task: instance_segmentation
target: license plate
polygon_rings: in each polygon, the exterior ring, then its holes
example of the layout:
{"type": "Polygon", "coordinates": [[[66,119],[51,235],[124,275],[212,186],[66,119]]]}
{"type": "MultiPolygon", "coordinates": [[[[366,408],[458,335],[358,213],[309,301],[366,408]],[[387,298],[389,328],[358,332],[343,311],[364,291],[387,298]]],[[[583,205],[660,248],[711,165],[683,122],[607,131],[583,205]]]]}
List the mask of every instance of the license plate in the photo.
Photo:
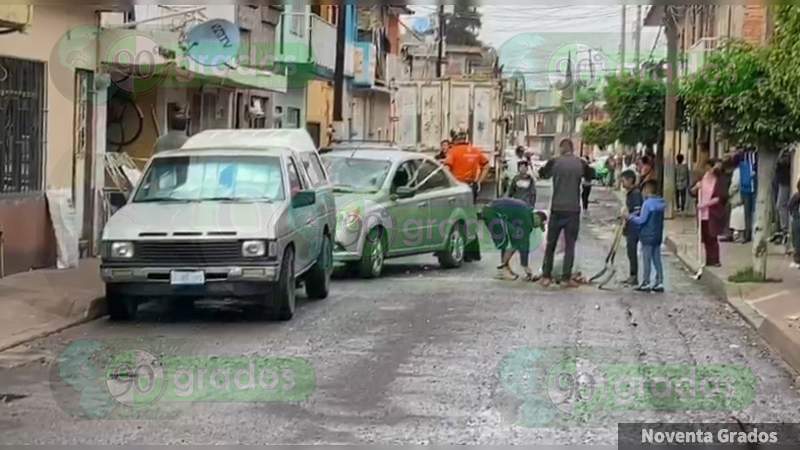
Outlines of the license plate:
{"type": "Polygon", "coordinates": [[[171,271],[170,276],[170,281],[172,285],[201,285],[205,284],[205,277],[203,271],[171,271]]]}

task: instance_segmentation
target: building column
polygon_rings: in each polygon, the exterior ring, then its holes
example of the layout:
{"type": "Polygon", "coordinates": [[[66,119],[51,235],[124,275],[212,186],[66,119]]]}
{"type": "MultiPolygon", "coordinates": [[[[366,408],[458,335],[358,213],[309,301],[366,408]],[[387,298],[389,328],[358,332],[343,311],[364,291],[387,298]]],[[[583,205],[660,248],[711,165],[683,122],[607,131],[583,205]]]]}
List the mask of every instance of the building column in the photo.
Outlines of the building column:
{"type": "Polygon", "coordinates": [[[677,116],[677,95],[678,41],[677,17],[670,17],[669,6],[666,6],[664,26],[667,43],[667,87],[665,103],[665,122],[662,166],[663,182],[663,196],[666,201],[665,217],[671,219],[674,215],[675,191],[674,176],[676,152],[677,116]]]}

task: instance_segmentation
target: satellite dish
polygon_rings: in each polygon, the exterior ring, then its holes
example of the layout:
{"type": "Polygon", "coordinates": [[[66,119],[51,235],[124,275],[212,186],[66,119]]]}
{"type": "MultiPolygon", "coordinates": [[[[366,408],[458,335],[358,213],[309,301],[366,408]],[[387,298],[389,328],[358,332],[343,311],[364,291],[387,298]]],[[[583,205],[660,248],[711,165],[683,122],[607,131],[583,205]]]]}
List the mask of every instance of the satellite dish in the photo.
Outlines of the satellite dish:
{"type": "Polygon", "coordinates": [[[424,17],[420,16],[421,17],[414,17],[411,21],[411,26],[413,30],[420,34],[425,34],[431,31],[433,27],[432,22],[428,17],[424,17]]]}
{"type": "Polygon", "coordinates": [[[186,55],[200,65],[209,66],[231,65],[235,63],[238,55],[240,44],[240,31],[236,25],[224,19],[215,19],[200,24],[194,27],[188,32],[186,40],[186,55]]]}

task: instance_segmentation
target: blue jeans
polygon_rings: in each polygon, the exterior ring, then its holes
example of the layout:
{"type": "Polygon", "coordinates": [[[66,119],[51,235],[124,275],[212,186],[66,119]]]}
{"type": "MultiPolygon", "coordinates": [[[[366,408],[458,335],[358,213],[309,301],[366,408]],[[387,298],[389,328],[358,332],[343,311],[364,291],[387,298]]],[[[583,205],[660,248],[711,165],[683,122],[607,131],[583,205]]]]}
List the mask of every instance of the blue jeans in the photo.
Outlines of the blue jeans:
{"type": "Polygon", "coordinates": [[[655,286],[663,284],[663,269],[661,255],[661,245],[648,245],[642,244],[643,272],[642,285],[650,285],[651,277],[651,269],[655,267],[656,277],[655,283],[650,286],[655,286]]]}

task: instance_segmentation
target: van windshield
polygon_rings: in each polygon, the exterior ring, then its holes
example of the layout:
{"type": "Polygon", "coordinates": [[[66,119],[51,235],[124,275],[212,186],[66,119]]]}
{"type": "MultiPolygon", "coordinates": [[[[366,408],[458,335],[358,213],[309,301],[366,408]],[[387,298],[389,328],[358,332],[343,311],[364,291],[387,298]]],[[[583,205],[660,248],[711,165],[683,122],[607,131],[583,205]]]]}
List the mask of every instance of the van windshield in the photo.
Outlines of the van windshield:
{"type": "Polygon", "coordinates": [[[134,202],[219,201],[278,201],[284,199],[284,186],[280,158],[273,156],[174,156],[154,159],[147,171],[134,198],[134,202]]]}

